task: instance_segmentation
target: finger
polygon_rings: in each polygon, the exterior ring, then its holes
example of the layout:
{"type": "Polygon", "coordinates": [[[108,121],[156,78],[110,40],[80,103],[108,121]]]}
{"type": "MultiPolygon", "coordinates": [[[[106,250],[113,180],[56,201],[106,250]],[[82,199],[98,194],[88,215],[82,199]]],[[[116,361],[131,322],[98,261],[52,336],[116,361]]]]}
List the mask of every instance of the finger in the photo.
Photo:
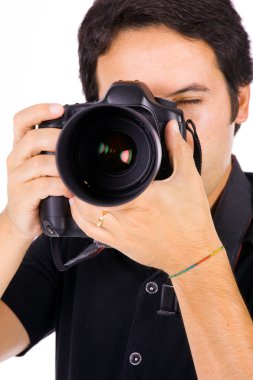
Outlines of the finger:
{"type": "Polygon", "coordinates": [[[51,155],[38,155],[33,157],[26,161],[16,169],[12,171],[9,177],[14,179],[16,183],[20,183],[20,182],[24,183],[32,180],[37,178],[49,176],[50,177],[59,177],[59,175],[56,164],[55,157],[51,155]]]}
{"type": "Polygon", "coordinates": [[[98,219],[93,218],[94,222],[87,219],[85,214],[82,209],[79,208],[77,204],[77,198],[75,197],[70,200],[71,213],[74,220],[82,231],[90,237],[95,240],[110,246],[115,246],[115,240],[111,232],[110,228],[111,221],[109,221],[113,216],[108,213],[104,222],[101,227],[98,227],[97,224],[98,219]]]}
{"type": "Polygon", "coordinates": [[[73,193],[67,188],[59,177],[39,177],[41,178],[34,179],[30,181],[25,184],[25,194],[28,198],[33,199],[36,203],[43,199],[47,198],[49,196],[63,196],[67,198],[73,197],[73,193]]]}
{"type": "Polygon", "coordinates": [[[33,129],[35,125],[39,124],[43,121],[59,118],[64,112],[64,108],[59,104],[38,104],[27,108],[17,113],[14,117],[13,123],[14,125],[14,141],[13,145],[15,146],[29,130],[33,129]]]}
{"type": "Polygon", "coordinates": [[[35,129],[27,132],[25,136],[18,142],[9,156],[7,160],[8,167],[12,168],[13,167],[17,167],[25,161],[30,158],[41,153],[42,151],[55,152],[57,143],[61,130],[56,128],[47,128],[45,129],[35,129]]]}
{"type": "Polygon", "coordinates": [[[192,174],[192,170],[196,170],[193,157],[193,151],[191,147],[183,138],[180,132],[178,124],[176,120],[171,120],[167,125],[165,129],[165,141],[166,145],[169,155],[171,163],[173,167],[173,175],[177,174],[190,175],[192,174]]]}
{"type": "Polygon", "coordinates": [[[101,215],[106,214],[106,216],[104,219],[103,224],[104,228],[108,228],[108,229],[112,228],[112,223],[116,221],[117,221],[117,217],[114,216],[114,209],[109,207],[101,208],[85,202],[76,197],[75,196],[72,200],[71,198],[71,205],[75,204],[75,206],[79,211],[80,214],[88,221],[94,224],[95,225],[97,225],[98,221],[101,216],[101,215]]]}

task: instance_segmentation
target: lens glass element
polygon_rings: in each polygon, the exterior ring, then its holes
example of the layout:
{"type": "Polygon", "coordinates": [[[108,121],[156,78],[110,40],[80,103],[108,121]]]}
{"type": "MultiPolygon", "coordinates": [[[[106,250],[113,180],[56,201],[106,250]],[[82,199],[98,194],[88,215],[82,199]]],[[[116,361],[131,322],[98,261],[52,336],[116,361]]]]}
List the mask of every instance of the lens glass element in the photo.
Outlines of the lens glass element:
{"type": "Polygon", "coordinates": [[[103,169],[107,171],[112,174],[120,173],[125,171],[132,167],[136,161],[137,155],[137,148],[135,143],[133,139],[127,134],[121,131],[115,131],[111,132],[107,132],[103,137],[98,144],[97,151],[97,157],[99,166],[103,169]]]}

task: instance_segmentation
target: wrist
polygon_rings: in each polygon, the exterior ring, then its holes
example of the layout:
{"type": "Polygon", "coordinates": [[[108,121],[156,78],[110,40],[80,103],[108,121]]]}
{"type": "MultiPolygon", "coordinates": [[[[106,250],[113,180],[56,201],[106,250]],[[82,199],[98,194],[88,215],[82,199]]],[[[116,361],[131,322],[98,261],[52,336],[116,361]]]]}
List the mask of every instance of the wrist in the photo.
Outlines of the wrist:
{"type": "Polygon", "coordinates": [[[170,251],[170,255],[167,255],[166,262],[162,267],[163,270],[167,272],[169,277],[175,278],[179,278],[183,277],[190,272],[196,271],[199,266],[205,266],[205,261],[212,261],[216,258],[214,256],[226,255],[225,249],[222,244],[222,243],[216,235],[212,240],[207,242],[199,241],[195,245],[183,247],[178,246],[175,250],[174,254],[170,251]]]}
{"type": "Polygon", "coordinates": [[[218,293],[221,290],[222,286],[226,284],[226,286],[234,282],[234,278],[232,270],[225,249],[222,249],[219,253],[197,266],[185,273],[180,276],[171,279],[173,285],[177,293],[183,292],[184,294],[188,293],[186,292],[193,293],[197,292],[199,294],[200,292],[204,294],[217,290],[218,293]]]}
{"type": "Polygon", "coordinates": [[[17,240],[23,245],[29,246],[32,242],[34,238],[30,236],[25,235],[20,232],[12,220],[9,214],[7,207],[2,211],[0,215],[0,219],[1,229],[7,238],[8,235],[13,240],[17,240]]]}

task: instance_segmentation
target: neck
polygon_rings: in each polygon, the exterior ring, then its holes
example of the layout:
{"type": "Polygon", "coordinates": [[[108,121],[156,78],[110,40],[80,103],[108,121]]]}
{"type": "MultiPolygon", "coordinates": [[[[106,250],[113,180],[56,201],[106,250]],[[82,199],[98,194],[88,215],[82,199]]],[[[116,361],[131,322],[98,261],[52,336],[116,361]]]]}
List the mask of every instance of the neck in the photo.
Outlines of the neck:
{"type": "Polygon", "coordinates": [[[218,199],[224,188],[227,182],[232,169],[232,164],[230,163],[225,171],[223,176],[216,187],[214,189],[208,196],[209,205],[211,210],[212,208],[218,199]]]}

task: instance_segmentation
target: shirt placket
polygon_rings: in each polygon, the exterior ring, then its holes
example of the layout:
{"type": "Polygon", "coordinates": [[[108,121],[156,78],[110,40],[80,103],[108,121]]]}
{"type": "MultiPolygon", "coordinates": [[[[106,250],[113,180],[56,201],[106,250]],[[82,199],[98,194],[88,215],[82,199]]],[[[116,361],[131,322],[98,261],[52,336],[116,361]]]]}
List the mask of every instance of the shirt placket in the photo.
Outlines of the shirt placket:
{"type": "Polygon", "coordinates": [[[178,306],[173,287],[169,284],[168,275],[161,271],[157,271],[151,276],[150,276],[140,285],[136,299],[136,303],[128,342],[125,357],[125,363],[124,380],[143,379],[147,377],[146,375],[149,371],[151,359],[155,354],[155,349],[157,330],[159,327],[159,315],[162,315],[169,319],[175,317],[179,312],[178,306]]]}

